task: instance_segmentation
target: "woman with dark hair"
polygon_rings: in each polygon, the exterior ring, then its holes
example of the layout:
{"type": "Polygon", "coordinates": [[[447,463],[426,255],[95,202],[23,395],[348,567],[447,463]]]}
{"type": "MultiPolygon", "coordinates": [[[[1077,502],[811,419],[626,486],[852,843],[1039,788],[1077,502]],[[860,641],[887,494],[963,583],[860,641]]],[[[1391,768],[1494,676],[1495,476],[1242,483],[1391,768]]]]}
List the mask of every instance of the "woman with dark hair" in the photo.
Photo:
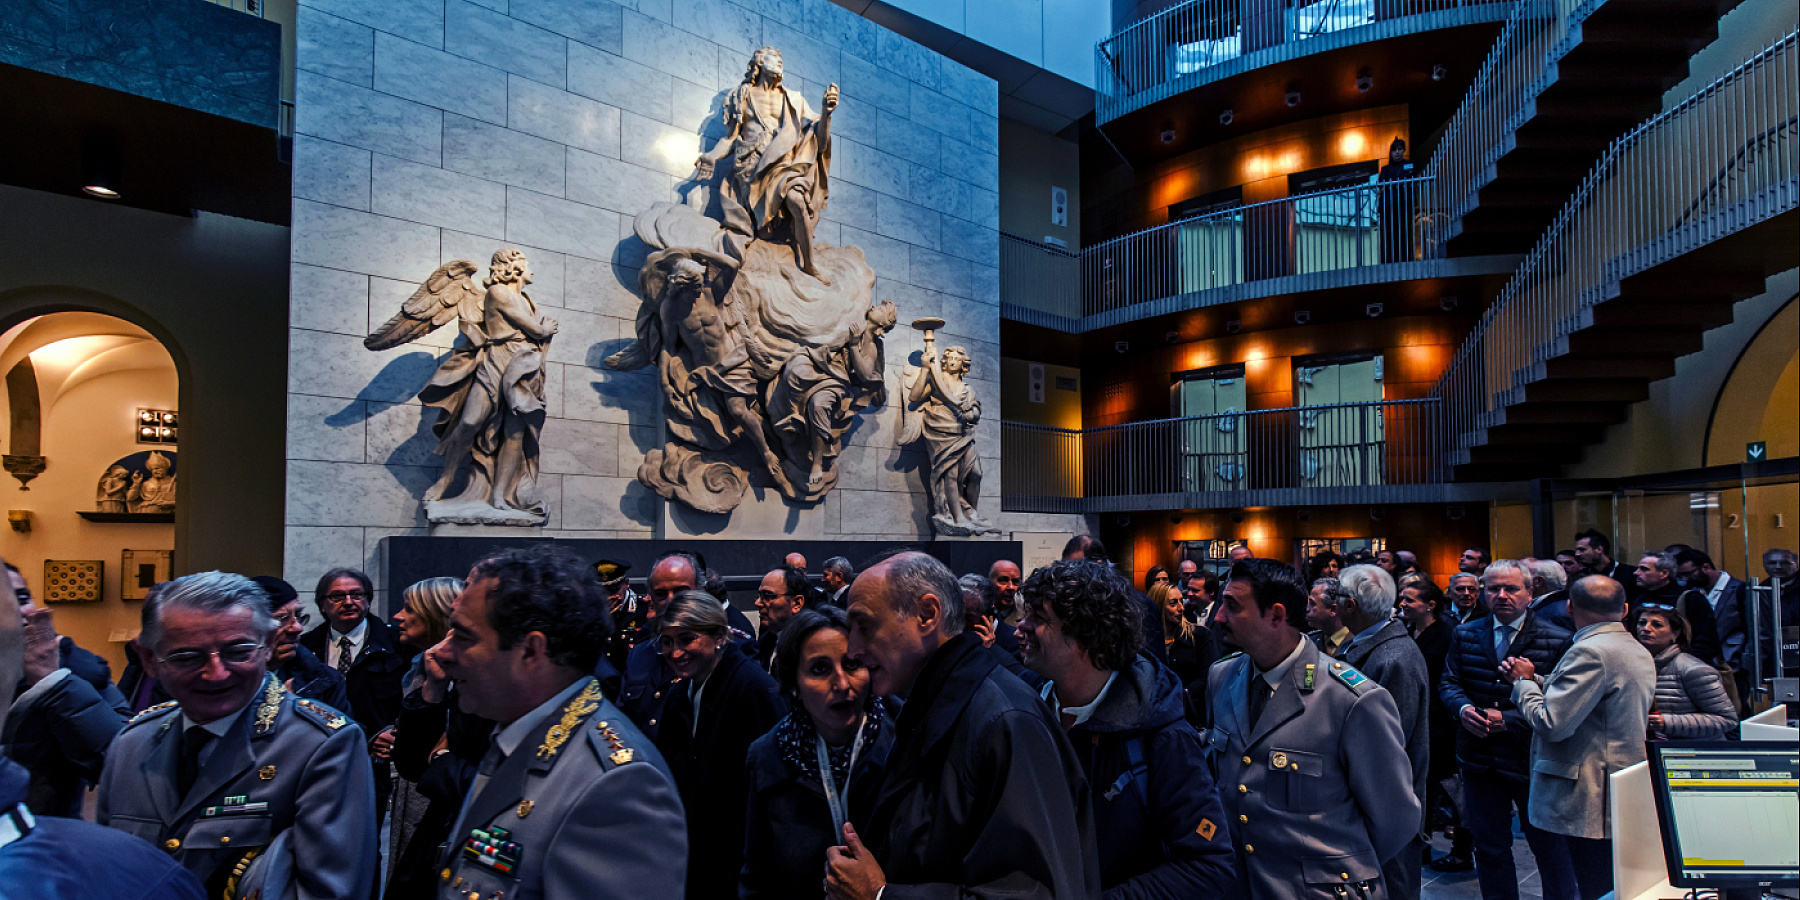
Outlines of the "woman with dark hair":
{"type": "Polygon", "coordinates": [[[1162,612],[1164,640],[1170,667],[1182,683],[1188,699],[1187,718],[1198,727],[1202,727],[1202,717],[1207,708],[1206,701],[1207,674],[1217,655],[1211,634],[1206,627],[1194,624],[1186,615],[1182,598],[1168,583],[1154,585],[1149,593],[1150,599],[1162,612]]]}
{"type": "Polygon", "coordinates": [[[1345,566],[1344,557],[1335,552],[1328,550],[1322,550],[1312,556],[1308,564],[1307,580],[1309,584],[1315,583],[1322,578],[1336,578],[1345,566]]]}
{"type": "Polygon", "coordinates": [[[1163,566],[1157,565],[1151,567],[1146,573],[1144,581],[1144,590],[1147,595],[1157,584],[1169,584],[1173,582],[1168,569],[1163,566]]]}
{"type": "Polygon", "coordinates": [[[1691,626],[1686,618],[1673,609],[1646,606],[1638,612],[1636,627],[1637,640],[1654,656],[1658,672],[1655,698],[1648,720],[1648,729],[1654,739],[1721,740],[1739,724],[1736,711],[1724,689],[1721,676],[1716,669],[1685,651],[1691,642],[1691,626]]]}
{"type": "Polygon", "coordinates": [[[887,758],[894,741],[893,717],[881,700],[870,693],[868,672],[847,654],[848,625],[844,610],[825,605],[796,614],[781,632],[776,675],[790,711],[772,730],[748,748],[748,830],[738,888],[739,898],[820,898],[828,848],[843,845],[842,822],[860,823],[869,815],[882,782],[887,758]]]}
{"type": "MultiPolygon", "coordinates": [[[[672,772],[686,812],[689,846],[686,897],[690,900],[726,900],[737,897],[737,884],[744,857],[748,789],[745,762],[750,745],[768,732],[787,710],[774,681],[751,658],[731,647],[734,637],[722,603],[704,591],[686,590],[677,593],[660,616],[657,647],[675,676],[655,741],[672,772]]],[[[823,884],[823,866],[813,876],[823,884]]]]}

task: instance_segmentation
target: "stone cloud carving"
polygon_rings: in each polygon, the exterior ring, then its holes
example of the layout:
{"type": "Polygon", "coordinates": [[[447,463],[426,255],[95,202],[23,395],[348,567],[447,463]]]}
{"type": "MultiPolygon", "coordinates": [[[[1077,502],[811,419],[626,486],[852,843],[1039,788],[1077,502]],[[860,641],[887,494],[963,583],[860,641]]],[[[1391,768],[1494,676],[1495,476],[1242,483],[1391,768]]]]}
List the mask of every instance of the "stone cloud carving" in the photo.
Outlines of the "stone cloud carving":
{"type": "Polygon", "coordinates": [[[545,353],[559,325],[541,314],[524,288],[533,281],[529,263],[521,250],[506,248],[494,252],[482,291],[471,280],[479,268],[469,260],[454,260],[436,269],[388,322],[364,339],[369,350],[386,350],[420,338],[455,320],[461,336],[418,396],[425,405],[439,410],[433,429],[440,441],[435,451],[444,458],[442,476],[424,494],[426,516],[431,523],[542,525],[547,518],[547,505],[537,492],[541,432],[545,418],[545,353]],[[444,499],[466,466],[468,472],[459,495],[444,499]]]}
{"type": "Polygon", "coordinates": [[[971,357],[962,346],[946,347],[940,359],[933,349],[933,329],[943,326],[942,319],[917,320],[913,326],[924,331],[923,367],[908,367],[904,376],[905,404],[901,444],[923,439],[929,450],[928,488],[932,507],[931,523],[938,534],[954,536],[997,535],[1001,530],[978,515],[982,471],[974,437],[982,410],[973,388],[963,380],[971,369],[971,357]]]}
{"type": "Polygon", "coordinates": [[[665,405],[666,443],[646,455],[637,479],[661,495],[705,512],[725,513],[737,508],[749,486],[750,466],[792,502],[817,502],[836,485],[841,441],[859,410],[886,403],[883,338],[899,318],[892,302],[870,305],[875,276],[860,249],[819,244],[813,234],[829,197],[830,120],[839,98],[835,84],[826,90],[818,113],[796,92],[783,87],[780,51],[765,46],[753,55],[743,81],[723,102],[725,136],[698,159],[686,204],[657,203],[637,216],[633,231],[653,249],[640,272],[636,341],[604,362],[618,371],[656,366],[665,405]],[[720,216],[708,215],[716,194],[720,216]]]}

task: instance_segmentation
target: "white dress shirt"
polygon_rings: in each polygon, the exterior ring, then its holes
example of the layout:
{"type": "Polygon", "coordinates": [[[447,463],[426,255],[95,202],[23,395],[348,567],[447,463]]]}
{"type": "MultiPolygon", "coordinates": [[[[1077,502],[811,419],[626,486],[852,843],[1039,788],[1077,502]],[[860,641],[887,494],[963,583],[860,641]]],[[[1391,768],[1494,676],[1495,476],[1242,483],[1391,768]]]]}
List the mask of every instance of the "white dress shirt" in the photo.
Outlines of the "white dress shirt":
{"type": "Polygon", "coordinates": [[[340,669],[339,662],[343,654],[341,643],[347,637],[350,641],[352,663],[364,647],[367,639],[369,625],[366,615],[350,632],[341,634],[333,630],[329,630],[329,638],[327,648],[327,664],[336,669],[340,669]]]}

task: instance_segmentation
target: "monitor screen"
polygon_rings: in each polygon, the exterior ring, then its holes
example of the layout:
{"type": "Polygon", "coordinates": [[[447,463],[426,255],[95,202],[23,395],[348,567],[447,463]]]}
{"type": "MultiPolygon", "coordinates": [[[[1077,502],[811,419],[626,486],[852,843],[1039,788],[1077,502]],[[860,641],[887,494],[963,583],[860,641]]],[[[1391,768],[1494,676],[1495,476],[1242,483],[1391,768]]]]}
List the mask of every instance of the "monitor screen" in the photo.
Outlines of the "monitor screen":
{"type": "Polygon", "coordinates": [[[1800,884],[1800,746],[1773,742],[1674,742],[1650,743],[1650,762],[1657,793],[1656,799],[1671,886],[1680,887],[1714,887],[1800,884]]]}

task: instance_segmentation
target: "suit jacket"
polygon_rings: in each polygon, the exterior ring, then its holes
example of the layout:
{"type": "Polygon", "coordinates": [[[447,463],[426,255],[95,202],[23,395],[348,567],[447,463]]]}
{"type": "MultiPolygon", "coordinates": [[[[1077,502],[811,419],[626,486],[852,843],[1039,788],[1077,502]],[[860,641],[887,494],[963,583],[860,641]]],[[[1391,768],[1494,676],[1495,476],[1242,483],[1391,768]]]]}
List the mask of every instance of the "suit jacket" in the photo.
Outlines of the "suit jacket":
{"type": "MultiPolygon", "coordinates": [[[[1388,691],[1394,701],[1401,723],[1406,755],[1410,764],[1414,792],[1421,805],[1421,828],[1430,766],[1431,716],[1433,685],[1424,655],[1402,622],[1390,619],[1378,627],[1373,635],[1356,635],[1344,646],[1340,658],[1347,664],[1355,667],[1388,691]]],[[[1419,853],[1400,852],[1382,864],[1383,875],[1391,893],[1397,897],[1414,897],[1420,892],[1421,860],[1419,853]]]]}
{"type": "Polygon", "coordinates": [[[697,728],[690,681],[672,688],[656,743],[674,776],[687,816],[688,847],[703,849],[688,858],[687,897],[702,900],[736,898],[743,859],[749,786],[746,764],[750,745],[769,732],[787,711],[774,680],[751,659],[726,647],[701,694],[697,728]]]}
{"type": "Polygon", "coordinates": [[[1657,672],[1653,656],[1617,621],[1583,627],[1552,672],[1541,679],[1519,679],[1513,686],[1513,699],[1533,729],[1531,753],[1532,768],[1528,813],[1531,824],[1550,832],[1592,839],[1611,837],[1607,794],[1610,774],[1645,760],[1647,718],[1657,684],[1657,672]]]}
{"type": "Polygon", "coordinates": [[[1253,727],[1249,723],[1249,692],[1256,669],[1242,653],[1220,661],[1210,671],[1208,692],[1214,723],[1207,736],[1237,848],[1238,897],[1265,900],[1305,898],[1338,899],[1343,888],[1353,897],[1388,898],[1381,864],[1401,852],[1418,833],[1420,814],[1399,716],[1390,693],[1350,665],[1323,655],[1311,641],[1304,641],[1299,655],[1253,727]]]}
{"type": "Polygon", "coordinates": [[[1721,591],[1719,602],[1714,608],[1717,632],[1721,643],[1721,658],[1733,668],[1742,668],[1744,650],[1747,643],[1747,618],[1743,606],[1745,582],[1722,572],[1719,576],[1727,580],[1721,591]]]}
{"type": "MultiPolygon", "coordinates": [[[[32,827],[14,841],[0,843],[0,897],[55,900],[206,900],[200,883],[165,852],[144,841],[118,831],[76,819],[46,815],[40,810],[32,827]]],[[[0,755],[0,817],[4,817],[24,800],[29,773],[12,761],[0,755]]]]}
{"type": "Polygon", "coordinates": [[[1573,633],[1575,628],[1567,613],[1568,599],[1568,590],[1560,589],[1535,598],[1528,606],[1532,614],[1573,633]]]}
{"type": "Polygon", "coordinates": [[[315,699],[341,711],[351,710],[347,684],[344,675],[325,663],[323,659],[303,645],[297,645],[295,657],[277,671],[277,677],[292,681],[291,691],[298,697],[315,699]]]}
{"type": "Polygon", "coordinates": [[[681,803],[672,778],[660,754],[602,694],[591,677],[563,708],[550,714],[467,800],[451,832],[441,864],[439,897],[462,900],[475,893],[487,899],[502,891],[507,900],[631,900],[682,896],[686,869],[674,861],[687,858],[688,847],[681,803]],[[508,843],[517,861],[508,873],[464,853],[465,842],[478,829],[493,843],[508,843]],[[549,732],[560,725],[564,740],[553,743],[549,732]],[[495,829],[510,832],[501,839],[495,829]]]}
{"type": "Polygon", "coordinates": [[[97,821],[162,847],[201,882],[216,884],[247,850],[264,850],[285,833],[299,900],[356,900],[367,897],[375,883],[378,834],[372,776],[362,730],[335,710],[309,699],[295,699],[273,676],[266,676],[262,690],[224,736],[217,738],[194,784],[185,796],[177,794],[176,777],[181,739],[179,710],[173,702],[146,710],[128,723],[111,746],[99,789],[97,821]]]}
{"type": "MultiPolygon", "coordinates": [[[[403,691],[403,678],[418,650],[399,644],[397,628],[371,615],[367,619],[366,640],[345,676],[350,716],[371,736],[393,724],[399,716],[403,691]]],[[[331,630],[329,623],[324,623],[301,636],[299,643],[322,660],[329,660],[328,644],[337,642],[339,636],[331,630]]]]}

